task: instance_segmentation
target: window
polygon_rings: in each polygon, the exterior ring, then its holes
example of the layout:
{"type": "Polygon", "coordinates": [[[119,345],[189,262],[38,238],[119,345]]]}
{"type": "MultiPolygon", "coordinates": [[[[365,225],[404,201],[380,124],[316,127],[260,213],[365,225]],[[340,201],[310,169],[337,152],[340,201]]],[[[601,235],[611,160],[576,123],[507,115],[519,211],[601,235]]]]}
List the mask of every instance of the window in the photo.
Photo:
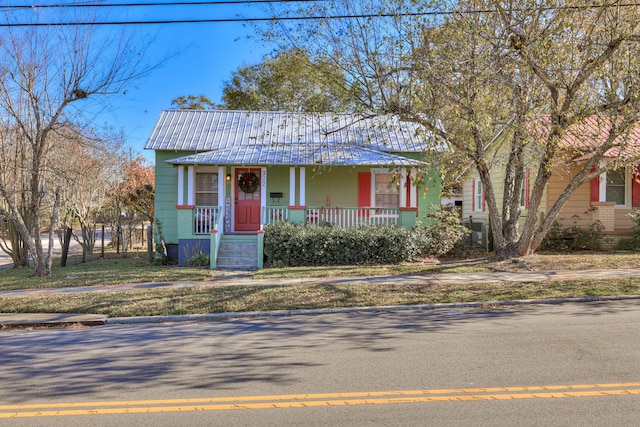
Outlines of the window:
{"type": "Polygon", "coordinates": [[[624,169],[620,169],[618,170],[608,171],[606,174],[606,197],[605,201],[610,202],[614,202],[618,205],[626,205],[626,173],[624,169]]]}
{"type": "Polygon", "coordinates": [[[196,173],[195,202],[197,206],[218,206],[218,173],[196,173]]]}
{"type": "Polygon", "coordinates": [[[473,210],[478,212],[483,211],[483,188],[481,180],[475,180],[473,187],[473,210]]]}
{"type": "Polygon", "coordinates": [[[384,208],[398,208],[400,205],[400,180],[396,178],[395,181],[392,173],[376,173],[374,174],[375,178],[375,207],[384,208]]]}

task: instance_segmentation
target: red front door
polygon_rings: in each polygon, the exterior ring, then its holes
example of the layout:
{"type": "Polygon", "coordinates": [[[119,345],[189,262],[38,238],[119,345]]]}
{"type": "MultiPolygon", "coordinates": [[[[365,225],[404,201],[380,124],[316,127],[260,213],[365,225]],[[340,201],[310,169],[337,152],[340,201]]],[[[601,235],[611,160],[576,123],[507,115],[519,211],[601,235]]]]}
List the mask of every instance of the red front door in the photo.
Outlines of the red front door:
{"type": "Polygon", "coordinates": [[[235,231],[258,231],[260,226],[261,196],[261,169],[236,169],[235,174],[235,231]]]}

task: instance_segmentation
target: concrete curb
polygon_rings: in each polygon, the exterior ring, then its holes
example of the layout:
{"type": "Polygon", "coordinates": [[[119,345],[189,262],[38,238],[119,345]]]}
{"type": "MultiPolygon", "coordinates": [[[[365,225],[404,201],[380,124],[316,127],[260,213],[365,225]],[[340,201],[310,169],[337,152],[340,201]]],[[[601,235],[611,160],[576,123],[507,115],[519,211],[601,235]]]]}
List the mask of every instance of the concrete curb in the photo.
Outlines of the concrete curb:
{"type": "Polygon", "coordinates": [[[615,301],[640,299],[640,295],[630,295],[628,296],[610,296],[550,299],[518,300],[460,303],[426,304],[419,305],[354,307],[299,310],[265,311],[226,313],[217,313],[194,315],[164,316],[149,316],[118,318],[107,318],[106,323],[111,324],[175,323],[182,322],[195,322],[220,321],[247,318],[288,317],[300,315],[315,315],[349,313],[365,312],[427,310],[464,308],[483,308],[488,307],[547,304],[582,303],[615,301]]]}
{"type": "Polygon", "coordinates": [[[0,329],[20,327],[46,327],[70,325],[95,326],[103,325],[107,324],[108,315],[84,314],[43,313],[18,313],[4,314],[0,313],[0,329]]]}

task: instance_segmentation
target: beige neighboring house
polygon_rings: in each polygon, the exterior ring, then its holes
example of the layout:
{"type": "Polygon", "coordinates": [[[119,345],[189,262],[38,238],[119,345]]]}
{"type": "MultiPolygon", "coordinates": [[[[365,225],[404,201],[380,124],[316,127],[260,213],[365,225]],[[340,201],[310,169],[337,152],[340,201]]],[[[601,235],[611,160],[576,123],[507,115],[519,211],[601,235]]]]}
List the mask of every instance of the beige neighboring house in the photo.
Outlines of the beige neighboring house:
{"type": "MultiPolygon", "coordinates": [[[[634,224],[630,216],[636,209],[640,209],[640,166],[627,166],[606,172],[579,187],[570,197],[556,219],[563,226],[577,226],[586,228],[595,221],[600,221],[604,227],[604,233],[611,243],[632,234],[634,224]]],[[[590,156],[588,148],[601,145],[610,133],[610,124],[593,116],[571,127],[563,138],[560,144],[564,159],[553,171],[544,193],[538,214],[538,223],[542,220],[561,194],[570,180],[583,166],[590,156]]],[[[484,189],[475,168],[471,165],[463,183],[463,221],[483,222],[488,223],[488,213],[486,208],[484,189]]],[[[509,127],[508,125],[493,138],[489,152],[493,157],[491,164],[491,175],[498,207],[502,208],[504,189],[504,170],[509,150],[509,127]]],[[[523,225],[529,213],[529,194],[534,185],[538,162],[530,160],[538,158],[537,145],[533,141],[525,146],[525,174],[521,197],[521,207],[520,224],[523,225]]],[[[637,157],[640,146],[640,125],[636,125],[632,130],[618,137],[616,143],[617,147],[606,152],[601,164],[614,161],[621,158],[629,160],[637,157]]],[[[542,136],[546,130],[544,124],[548,122],[548,116],[540,116],[535,124],[529,126],[529,134],[542,136]]]]}

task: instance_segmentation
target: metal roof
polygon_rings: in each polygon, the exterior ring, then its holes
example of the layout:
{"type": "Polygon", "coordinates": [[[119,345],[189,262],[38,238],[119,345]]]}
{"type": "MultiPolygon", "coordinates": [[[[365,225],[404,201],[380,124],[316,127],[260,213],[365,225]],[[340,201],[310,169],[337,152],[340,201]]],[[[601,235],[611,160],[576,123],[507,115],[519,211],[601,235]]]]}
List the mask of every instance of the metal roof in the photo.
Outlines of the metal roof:
{"type": "Polygon", "coordinates": [[[420,152],[426,149],[442,151],[443,144],[435,144],[429,133],[416,123],[403,122],[396,116],[379,116],[367,118],[352,114],[230,111],[220,110],[165,110],[161,114],[144,148],[155,150],[174,150],[205,151],[228,148],[241,145],[306,144],[319,145],[332,144],[361,146],[386,151],[409,152],[420,152]]]}
{"type": "Polygon", "coordinates": [[[168,160],[166,162],[171,164],[182,165],[210,164],[215,165],[306,165],[339,165],[362,166],[405,166],[410,167],[424,165],[423,162],[387,153],[359,147],[343,146],[330,146],[291,144],[280,144],[276,145],[244,145],[236,147],[199,153],[168,160]]]}

